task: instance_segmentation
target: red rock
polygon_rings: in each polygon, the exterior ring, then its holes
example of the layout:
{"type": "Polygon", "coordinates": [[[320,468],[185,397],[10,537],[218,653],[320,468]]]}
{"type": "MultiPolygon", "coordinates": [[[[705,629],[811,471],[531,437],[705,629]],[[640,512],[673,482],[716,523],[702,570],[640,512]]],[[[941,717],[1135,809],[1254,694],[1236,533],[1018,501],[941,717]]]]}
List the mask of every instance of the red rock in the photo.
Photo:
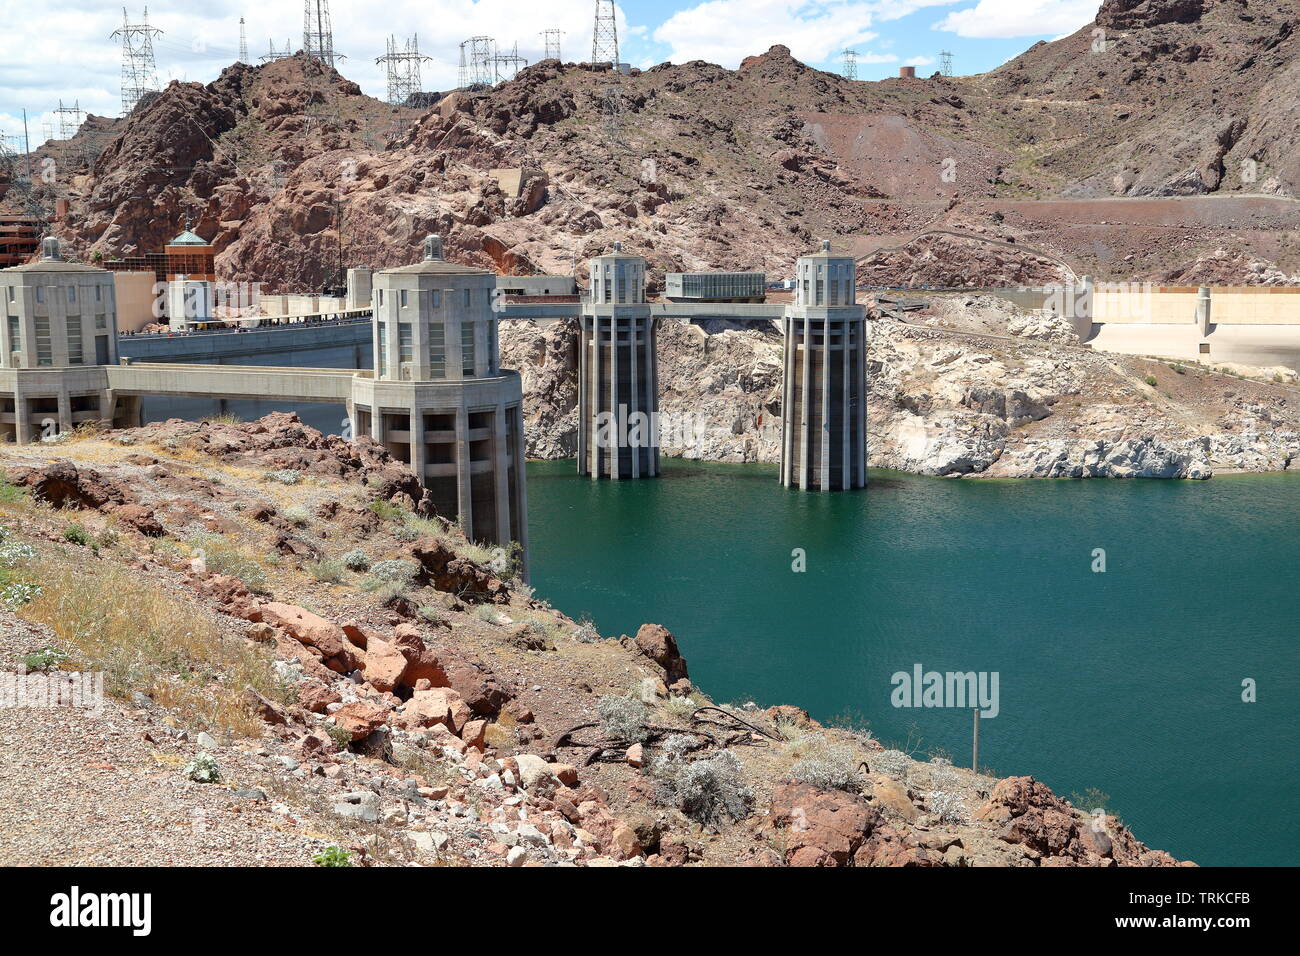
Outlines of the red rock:
{"type": "Polygon", "coordinates": [[[152,510],[142,505],[132,503],[119,506],[115,508],[110,512],[113,518],[126,527],[148,537],[161,537],[166,532],[152,510]]]}
{"type": "Polygon", "coordinates": [[[298,698],[300,705],[310,712],[320,714],[325,713],[329,704],[336,703],[341,699],[338,693],[329,686],[319,681],[306,681],[298,684],[298,698]]]}
{"type": "Polygon", "coordinates": [[[379,691],[390,691],[401,682],[408,665],[406,658],[399,647],[374,637],[369,637],[364,654],[365,658],[364,673],[366,680],[379,691]]]}
{"type": "Polygon", "coordinates": [[[641,767],[644,763],[643,748],[639,742],[628,747],[626,754],[626,762],[631,766],[637,768],[641,767]]]}
{"type": "Polygon", "coordinates": [[[665,679],[669,684],[688,678],[686,660],[680,655],[675,638],[667,629],[660,625],[646,623],[641,626],[634,640],[636,648],[643,654],[664,669],[665,679]]]}
{"type": "Polygon", "coordinates": [[[467,720],[460,732],[461,739],[469,746],[481,751],[485,750],[485,733],[488,722],[481,719],[467,720]]]}
{"type": "Polygon", "coordinates": [[[436,688],[428,690],[415,692],[402,708],[402,723],[411,728],[432,726],[441,724],[446,726],[455,733],[459,733],[472,716],[470,709],[456,691],[450,688],[436,688]]]}
{"type": "Polygon", "coordinates": [[[333,715],[336,725],[349,733],[353,741],[358,741],[368,736],[376,730],[385,725],[389,716],[389,710],[364,701],[354,701],[336,710],[333,715]]]}
{"type": "Polygon", "coordinates": [[[261,606],[262,619],[266,622],[279,627],[298,641],[319,651],[326,666],[337,672],[348,673],[361,667],[363,662],[358,649],[346,637],[341,627],[322,617],[297,606],[276,602],[271,602],[261,606]]]}

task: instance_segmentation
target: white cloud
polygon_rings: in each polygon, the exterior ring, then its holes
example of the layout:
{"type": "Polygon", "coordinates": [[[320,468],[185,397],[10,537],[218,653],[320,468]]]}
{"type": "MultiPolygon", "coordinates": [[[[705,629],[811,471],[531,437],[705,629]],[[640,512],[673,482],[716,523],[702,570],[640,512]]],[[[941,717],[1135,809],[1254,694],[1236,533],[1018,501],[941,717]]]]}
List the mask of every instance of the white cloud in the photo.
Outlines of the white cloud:
{"type": "MultiPolygon", "coordinates": [[[[744,57],[761,53],[776,44],[785,44],[797,59],[816,64],[834,59],[843,48],[870,44],[879,35],[870,29],[876,22],[897,19],[924,7],[949,4],[955,0],[788,0],[710,0],[676,13],[655,30],[652,37],[669,48],[672,62],[702,59],[734,69],[744,57]]],[[[859,62],[881,62],[866,59],[869,53],[859,49],[859,62]]]]}
{"type": "Polygon", "coordinates": [[[1099,6],[1099,0],[980,0],[974,7],[949,13],[944,19],[934,25],[934,29],[952,32],[966,38],[1009,38],[1048,35],[1069,35],[1093,21],[1099,6]]]}
{"type": "Polygon", "coordinates": [[[928,56],[915,56],[905,61],[905,65],[920,66],[930,65],[935,63],[935,58],[928,56]]]}

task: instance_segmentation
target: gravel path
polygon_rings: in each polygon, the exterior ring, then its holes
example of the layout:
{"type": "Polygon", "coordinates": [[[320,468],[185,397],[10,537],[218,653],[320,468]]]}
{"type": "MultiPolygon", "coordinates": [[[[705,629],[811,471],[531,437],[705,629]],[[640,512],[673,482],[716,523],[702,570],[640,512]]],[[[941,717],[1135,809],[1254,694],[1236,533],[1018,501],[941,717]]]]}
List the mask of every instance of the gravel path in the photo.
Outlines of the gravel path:
{"type": "MultiPolygon", "coordinates": [[[[240,800],[231,785],[193,783],[180,770],[198,748],[169,734],[164,723],[149,711],[133,711],[110,699],[98,716],[71,708],[0,707],[0,865],[181,865],[210,866],[307,864],[324,842],[309,835],[309,825],[273,811],[271,801],[240,800]]],[[[39,629],[0,611],[0,668],[12,673],[23,655],[52,643],[39,629]]],[[[234,763],[227,772],[233,777],[254,769],[234,763]]],[[[234,755],[230,749],[223,750],[223,770],[234,755]]]]}

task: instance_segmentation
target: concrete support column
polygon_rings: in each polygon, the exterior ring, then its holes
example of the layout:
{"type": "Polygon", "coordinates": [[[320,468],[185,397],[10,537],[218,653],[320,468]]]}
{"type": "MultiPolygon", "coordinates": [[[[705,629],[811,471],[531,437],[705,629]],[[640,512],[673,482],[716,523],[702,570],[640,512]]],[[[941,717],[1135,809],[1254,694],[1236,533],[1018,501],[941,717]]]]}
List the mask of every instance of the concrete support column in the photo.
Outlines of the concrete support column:
{"type": "Polygon", "coordinates": [[[473,541],[473,533],[470,447],[468,437],[468,412],[463,404],[455,410],[455,428],[458,512],[465,535],[473,541]]]}
{"type": "Polygon", "coordinates": [[[595,421],[601,407],[600,394],[600,385],[602,364],[601,323],[598,316],[592,316],[591,321],[591,377],[588,392],[588,417],[580,426],[585,429],[590,429],[588,471],[593,478],[601,477],[601,451],[598,441],[598,431],[595,421]]]}
{"type": "MultiPolygon", "coordinates": [[[[629,341],[628,345],[630,384],[630,398],[629,407],[630,411],[636,411],[640,409],[639,401],[638,376],[638,352],[640,337],[640,319],[629,319],[629,341]]],[[[632,447],[631,452],[631,478],[638,480],[641,476],[641,469],[642,447],[632,447]]]]}
{"type": "Polygon", "coordinates": [[[73,429],[73,423],[70,394],[65,388],[61,388],[57,396],[57,415],[60,434],[69,434],[73,429]]]}
{"type": "Polygon", "coordinates": [[[1208,336],[1212,322],[1211,297],[1211,289],[1207,286],[1199,286],[1198,293],[1196,319],[1202,337],[1208,336]]]}
{"type": "Polygon", "coordinates": [[[516,499],[511,506],[517,509],[519,530],[519,542],[522,548],[523,576],[525,583],[529,581],[529,557],[526,464],[526,441],[524,433],[522,403],[511,412],[515,417],[515,447],[511,450],[516,470],[516,499]]]}
{"type": "Polygon", "coordinates": [[[851,360],[853,352],[850,339],[853,326],[848,322],[839,322],[841,349],[841,394],[836,396],[836,400],[841,403],[841,435],[838,439],[842,445],[840,488],[845,489],[854,487],[854,478],[853,474],[854,458],[851,430],[852,418],[851,398],[854,394],[851,360]]]}
{"type": "MultiPolygon", "coordinates": [[[[649,317],[646,324],[647,333],[646,340],[647,362],[649,373],[647,381],[648,397],[648,405],[654,412],[658,412],[657,345],[657,338],[656,319],[649,317]]],[[[655,439],[649,455],[652,466],[652,474],[657,477],[661,474],[660,457],[660,444],[656,425],[655,439]]]]}
{"type": "Polygon", "coordinates": [[[826,491],[831,490],[831,415],[832,400],[830,386],[833,355],[831,348],[831,321],[828,314],[823,323],[823,335],[821,353],[822,380],[821,385],[821,416],[820,453],[816,479],[821,490],[826,491]]]}
{"type": "Polygon", "coordinates": [[[867,422],[869,409],[866,376],[868,325],[865,319],[863,322],[854,324],[856,332],[855,349],[857,364],[855,380],[855,393],[857,398],[855,427],[857,431],[857,445],[859,452],[855,464],[859,471],[856,487],[867,487],[867,465],[869,456],[867,422]]]}
{"type": "Polygon", "coordinates": [[[423,411],[413,405],[409,410],[410,456],[410,468],[422,486],[426,484],[427,450],[426,446],[423,411]]]}
{"type": "Polygon", "coordinates": [[[15,393],[14,400],[15,406],[16,444],[26,444],[31,442],[31,425],[30,427],[28,401],[25,396],[20,393],[15,393]]]}
{"type": "Polygon", "coordinates": [[[621,446],[618,437],[622,435],[624,424],[620,411],[618,398],[619,386],[619,356],[620,344],[619,321],[615,316],[610,317],[610,349],[609,353],[610,371],[610,388],[609,403],[616,439],[608,450],[608,477],[615,480],[622,479],[620,458],[621,446]]]}
{"type": "Polygon", "coordinates": [[[798,485],[801,489],[807,490],[810,467],[811,439],[809,435],[810,423],[810,410],[813,397],[811,380],[812,332],[811,318],[806,315],[803,319],[802,388],[800,410],[801,422],[798,485]]]}
{"type": "Polygon", "coordinates": [[[493,419],[491,449],[493,472],[497,529],[496,534],[499,541],[508,542],[511,537],[511,505],[509,489],[508,461],[511,455],[511,450],[507,448],[507,410],[503,404],[498,404],[495,410],[493,419]]]}
{"type": "Polygon", "coordinates": [[[579,373],[577,394],[578,406],[577,454],[576,461],[578,473],[582,475],[587,459],[588,423],[588,396],[589,368],[587,319],[580,316],[578,320],[578,355],[579,373]]]}

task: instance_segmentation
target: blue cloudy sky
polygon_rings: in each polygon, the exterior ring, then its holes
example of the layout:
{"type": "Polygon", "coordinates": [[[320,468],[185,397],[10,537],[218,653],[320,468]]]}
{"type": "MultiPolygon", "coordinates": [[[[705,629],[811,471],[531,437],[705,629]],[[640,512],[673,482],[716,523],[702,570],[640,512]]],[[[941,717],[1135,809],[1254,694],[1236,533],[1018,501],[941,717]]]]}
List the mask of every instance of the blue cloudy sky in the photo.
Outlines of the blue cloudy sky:
{"type": "MultiPolygon", "coordinates": [[[[839,70],[841,49],[857,49],[861,80],[895,75],[900,64],[917,64],[921,73],[937,69],[937,53],[945,48],[953,53],[956,73],[982,72],[998,65],[1037,41],[1070,33],[1093,20],[1099,0],[673,0],[625,0],[617,5],[622,58],[636,66],[704,59],[730,67],[776,43],[785,43],[799,59],[825,69],[839,70]]],[[[542,29],[562,28],[565,60],[586,59],[590,51],[595,0],[330,0],[336,50],[349,56],[341,71],[372,95],[385,96],[383,69],[374,63],[391,31],[400,39],[418,33],[421,51],[434,59],[424,67],[423,87],[444,90],[456,84],[459,42],[472,35],[492,35],[503,48],[518,44],[519,53],[531,62],[542,57],[542,29]]],[[[4,24],[4,47],[0,55],[0,133],[21,133],[21,109],[27,109],[32,140],[41,140],[60,100],[104,116],[119,114],[121,47],[110,35],[123,22],[120,0],[0,0],[0,24],[4,24]]],[[[155,42],[158,78],[208,82],[238,57],[239,17],[245,17],[251,59],[267,52],[268,45],[301,47],[302,0],[151,0],[149,22],[165,31],[155,42]]],[[[132,19],[139,17],[143,2],[127,0],[132,19]]]]}

